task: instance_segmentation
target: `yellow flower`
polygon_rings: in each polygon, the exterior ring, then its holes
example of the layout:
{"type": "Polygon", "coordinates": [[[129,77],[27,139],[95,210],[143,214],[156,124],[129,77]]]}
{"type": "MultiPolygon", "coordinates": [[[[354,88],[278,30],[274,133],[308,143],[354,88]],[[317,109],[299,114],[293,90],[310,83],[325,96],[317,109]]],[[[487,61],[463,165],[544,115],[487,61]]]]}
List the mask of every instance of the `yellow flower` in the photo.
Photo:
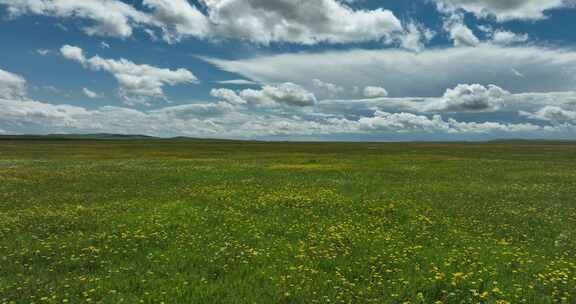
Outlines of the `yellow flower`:
{"type": "Polygon", "coordinates": [[[417,293],[417,297],[419,301],[424,301],[424,296],[422,292],[418,292],[420,293],[417,293]]]}
{"type": "Polygon", "coordinates": [[[463,278],[465,274],[461,272],[455,272],[457,273],[453,273],[453,275],[454,279],[458,279],[463,278]]]}

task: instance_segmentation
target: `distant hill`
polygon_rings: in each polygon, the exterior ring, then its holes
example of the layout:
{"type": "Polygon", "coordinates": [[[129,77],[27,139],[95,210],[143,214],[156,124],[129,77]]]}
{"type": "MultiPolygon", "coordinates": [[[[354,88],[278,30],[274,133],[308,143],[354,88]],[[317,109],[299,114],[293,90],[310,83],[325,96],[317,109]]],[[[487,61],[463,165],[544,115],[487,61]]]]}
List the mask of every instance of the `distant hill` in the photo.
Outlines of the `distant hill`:
{"type": "Polygon", "coordinates": [[[98,133],[96,134],[59,134],[37,135],[0,135],[0,140],[45,140],[56,139],[60,140],[69,139],[80,140],[84,139],[89,140],[123,140],[146,139],[160,139],[155,137],[143,135],[128,135],[118,134],[98,133]]]}
{"type": "MultiPolygon", "coordinates": [[[[0,140],[115,140],[119,141],[126,140],[143,140],[166,141],[187,141],[209,143],[224,143],[247,142],[258,142],[263,143],[268,141],[244,139],[227,139],[205,138],[200,138],[180,136],[168,138],[134,134],[93,133],[95,134],[58,134],[36,135],[0,135],[0,140]]],[[[477,143],[510,144],[529,144],[533,143],[556,144],[563,144],[565,143],[572,144],[576,141],[567,139],[556,139],[552,140],[542,139],[530,139],[512,138],[510,139],[497,139],[481,141],[411,141],[414,143],[468,143],[473,144],[477,143]]],[[[278,143],[297,143],[300,141],[271,141],[278,143]]],[[[319,141],[325,143],[341,143],[338,141],[319,141]]],[[[364,143],[383,143],[381,142],[358,141],[364,143]]],[[[299,143],[314,143],[309,141],[303,141],[299,143]]],[[[352,142],[343,141],[347,143],[352,143],[352,142]]]]}
{"type": "Polygon", "coordinates": [[[182,136],[170,138],[165,138],[143,135],[133,134],[135,135],[127,134],[94,133],[96,134],[59,134],[37,135],[0,135],[0,140],[120,140],[156,140],[161,141],[165,140],[178,141],[188,141],[211,142],[238,142],[242,140],[199,138],[187,137],[182,136]]]}

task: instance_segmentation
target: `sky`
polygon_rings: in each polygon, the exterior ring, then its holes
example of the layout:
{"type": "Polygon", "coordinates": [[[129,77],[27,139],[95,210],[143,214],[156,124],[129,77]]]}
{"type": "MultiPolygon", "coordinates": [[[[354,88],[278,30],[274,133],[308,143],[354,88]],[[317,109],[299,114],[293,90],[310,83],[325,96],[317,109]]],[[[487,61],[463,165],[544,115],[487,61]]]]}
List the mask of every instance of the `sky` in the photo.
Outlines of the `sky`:
{"type": "Polygon", "coordinates": [[[0,134],[111,133],[172,137],[176,136],[270,140],[403,141],[470,141],[504,139],[576,139],[576,0],[82,0],[0,0],[0,134]]]}

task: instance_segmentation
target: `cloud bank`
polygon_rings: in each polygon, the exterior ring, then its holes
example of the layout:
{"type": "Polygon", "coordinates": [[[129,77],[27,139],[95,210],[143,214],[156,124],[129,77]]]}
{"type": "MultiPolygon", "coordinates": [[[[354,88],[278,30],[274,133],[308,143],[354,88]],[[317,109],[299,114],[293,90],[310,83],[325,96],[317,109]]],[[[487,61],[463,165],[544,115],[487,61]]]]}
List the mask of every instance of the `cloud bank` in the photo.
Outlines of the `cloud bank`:
{"type": "Polygon", "coordinates": [[[397,49],[332,51],[319,53],[294,53],[235,60],[209,58],[205,59],[223,70],[237,74],[254,81],[265,83],[278,83],[289,82],[306,85],[317,79],[351,90],[354,86],[363,87],[376,81],[386,87],[391,96],[439,96],[447,89],[463,83],[487,85],[493,84],[513,92],[549,92],[572,91],[576,82],[576,51],[535,47],[507,47],[489,44],[482,44],[476,47],[429,49],[416,53],[397,49]],[[514,70],[525,77],[516,77],[514,70]]]}
{"type": "Polygon", "coordinates": [[[404,136],[417,135],[443,135],[453,139],[467,138],[472,135],[485,136],[507,136],[511,137],[520,135],[533,137],[558,136],[567,136],[574,133],[574,125],[541,126],[529,123],[516,124],[492,122],[463,122],[452,119],[445,119],[439,115],[429,116],[402,112],[394,113],[375,111],[371,115],[353,119],[340,116],[315,113],[295,113],[284,115],[275,113],[257,114],[224,102],[182,105],[154,110],[144,111],[118,107],[107,106],[91,110],[82,107],[66,105],[55,105],[29,100],[10,100],[0,99],[0,128],[9,134],[28,133],[40,134],[55,133],[96,133],[143,134],[168,137],[173,136],[183,136],[229,138],[266,138],[282,136],[329,136],[344,135],[367,136],[394,136],[400,133],[404,136]]]}
{"type": "MultiPolygon", "coordinates": [[[[18,91],[16,95],[10,93],[0,98],[0,129],[9,134],[31,133],[35,134],[58,133],[99,133],[142,134],[167,137],[178,136],[267,139],[301,137],[343,138],[420,139],[432,136],[456,140],[475,138],[482,139],[508,137],[545,138],[551,136],[563,138],[574,138],[576,127],[576,113],[569,108],[576,108],[576,92],[552,93],[513,94],[494,85],[462,84],[448,90],[440,97],[419,98],[415,99],[379,97],[362,100],[328,101],[317,101],[314,94],[293,83],[284,83],[276,85],[267,85],[258,90],[248,89],[237,91],[224,88],[214,89],[210,94],[217,99],[209,102],[198,102],[149,110],[139,110],[122,107],[106,106],[90,109],[83,107],[62,104],[58,105],[28,99],[18,91]],[[529,121],[518,123],[491,121],[462,121],[439,113],[489,112],[504,108],[518,112],[518,117],[529,121]],[[552,100],[556,101],[556,106],[550,106],[552,100]]],[[[67,48],[62,52],[71,58],[87,60],[77,48],[67,48]]],[[[372,87],[376,95],[385,95],[382,87],[372,87]]]]}

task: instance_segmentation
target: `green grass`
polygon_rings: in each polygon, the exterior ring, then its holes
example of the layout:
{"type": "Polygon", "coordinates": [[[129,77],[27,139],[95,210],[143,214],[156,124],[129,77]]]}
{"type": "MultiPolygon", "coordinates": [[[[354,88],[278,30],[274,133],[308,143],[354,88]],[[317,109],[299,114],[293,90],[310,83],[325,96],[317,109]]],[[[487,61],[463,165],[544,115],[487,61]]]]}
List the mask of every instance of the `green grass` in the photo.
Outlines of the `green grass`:
{"type": "Polygon", "coordinates": [[[483,144],[381,143],[257,143],[141,139],[133,140],[0,140],[0,303],[419,303],[576,303],[576,144],[545,142],[499,142],[483,144]]]}

